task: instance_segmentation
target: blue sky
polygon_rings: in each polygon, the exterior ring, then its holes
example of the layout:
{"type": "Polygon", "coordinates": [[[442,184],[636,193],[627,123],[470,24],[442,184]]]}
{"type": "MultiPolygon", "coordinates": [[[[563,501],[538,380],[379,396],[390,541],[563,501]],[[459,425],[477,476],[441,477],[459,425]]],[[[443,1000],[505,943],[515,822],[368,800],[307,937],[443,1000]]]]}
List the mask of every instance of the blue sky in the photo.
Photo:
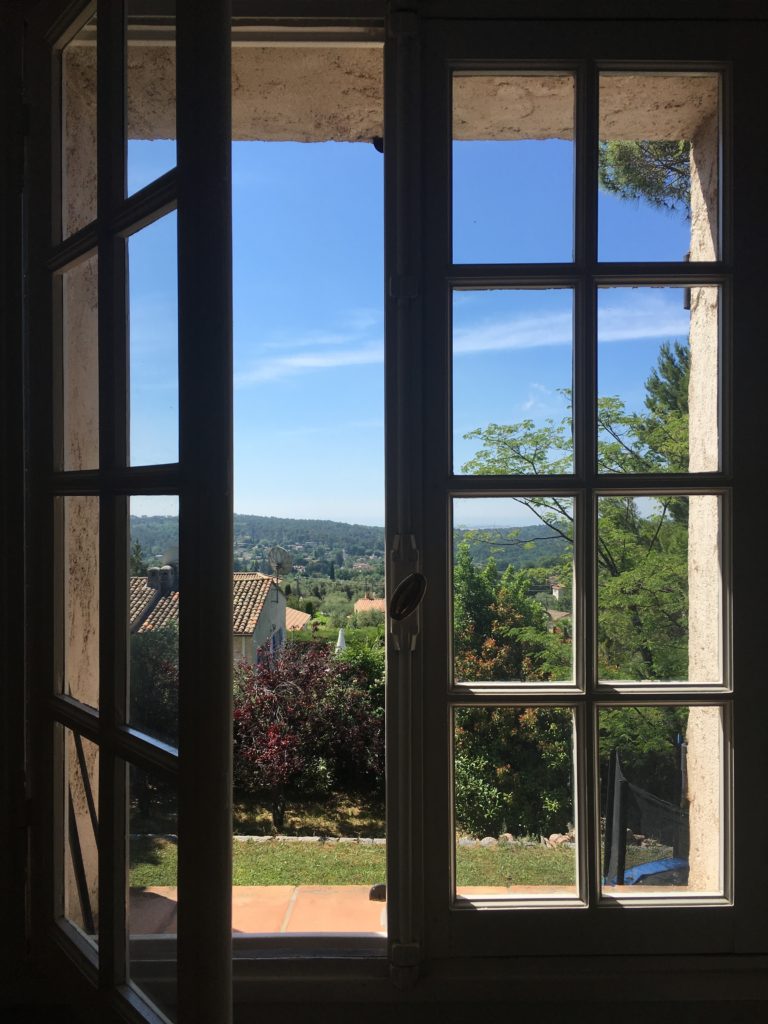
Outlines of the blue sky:
{"type": "MultiPolygon", "coordinates": [[[[236,142],[233,147],[235,404],[235,508],[236,512],[378,524],[383,523],[383,158],[370,144],[236,142]]],[[[461,293],[454,298],[454,464],[458,471],[474,449],[462,434],[491,422],[541,421],[568,415],[560,389],[571,387],[572,297],[567,290],[530,290],[461,293]]],[[[457,262],[569,260],[572,252],[572,145],[566,142],[455,143],[454,246],[457,262]]],[[[141,465],[177,458],[176,216],[171,213],[129,240],[131,343],[132,463],[141,465]]],[[[660,342],[688,334],[680,289],[607,289],[599,298],[599,393],[621,395],[629,408],[641,408],[644,381],[655,363],[660,342]]],[[[599,195],[601,259],[679,259],[688,247],[689,226],[682,217],[599,195]]],[[[173,142],[132,142],[129,147],[129,191],[135,190],[174,165],[173,142]]],[[[166,511],[157,499],[137,503],[135,511],[166,511]]],[[[473,524],[472,506],[467,506],[465,525],[473,524]]],[[[486,501],[481,516],[488,526],[486,501]]]]}

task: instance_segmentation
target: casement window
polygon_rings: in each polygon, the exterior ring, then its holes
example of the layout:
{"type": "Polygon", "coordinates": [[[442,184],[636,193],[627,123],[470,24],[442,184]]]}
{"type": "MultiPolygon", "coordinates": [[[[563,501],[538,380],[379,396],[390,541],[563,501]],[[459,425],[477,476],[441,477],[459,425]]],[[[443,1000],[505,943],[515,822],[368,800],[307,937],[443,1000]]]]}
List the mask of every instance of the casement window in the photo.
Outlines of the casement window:
{"type": "MultiPolygon", "coordinates": [[[[237,5],[236,29],[309,47],[319,39],[383,47],[386,226],[386,437],[388,588],[418,570],[428,583],[419,611],[390,625],[387,676],[387,940],[310,936],[293,943],[234,940],[236,1012],[246,1020],[249,1001],[280,991],[287,954],[301,991],[315,994],[341,976],[362,999],[391,999],[393,985],[466,1000],[478,971],[500,986],[513,965],[525,989],[548,956],[567,977],[571,956],[588,954],[636,983],[652,959],[719,954],[719,966],[765,964],[764,819],[759,805],[767,736],[756,608],[763,492],[758,392],[765,340],[760,241],[766,233],[761,61],[766,22],[526,20],[478,17],[471,4],[447,3],[423,11],[329,11],[314,19],[237,5]],[[461,657],[458,530],[492,528],[514,544],[520,508],[562,542],[565,570],[542,585],[568,612],[568,636],[552,615],[557,670],[494,668],[461,657]],[[464,885],[458,865],[465,772],[460,736],[470,718],[513,750],[523,721],[537,751],[524,768],[541,778],[541,802],[556,788],[570,827],[562,831],[562,872],[536,887],[502,873],[482,887],[464,885]],[[599,190],[601,144],[683,142],[691,177],[688,245],[632,227],[608,236],[605,193],[599,190]],[[623,792],[677,823],[681,816],[607,749],[626,712],[677,723],[687,743],[687,838],[627,863],[623,792]],[[686,325],[689,364],[684,434],[660,441],[633,433],[611,398],[638,387],[637,371],[615,369],[612,347],[622,339],[664,332],[667,316],[686,325]],[[512,415],[538,382],[523,354],[538,345],[545,353],[556,423],[512,430],[512,415]],[[633,651],[632,670],[611,660],[613,630],[630,605],[639,638],[656,637],[658,649],[633,651]],[[648,565],[621,563],[615,524],[630,519],[648,565]],[[682,575],[657,556],[667,535],[682,553],[682,575]],[[559,765],[547,764],[539,740],[557,734],[559,765]],[[633,884],[632,866],[663,875],[658,883],[633,884]],[[671,587],[685,594],[685,610],[664,603],[671,587]],[[463,422],[468,396],[482,419],[463,422]]],[[[27,180],[28,601],[29,771],[39,800],[31,850],[33,937],[39,950],[63,949],[108,1003],[137,1018],[225,1022],[232,1014],[231,856],[232,480],[230,4],[198,0],[177,4],[44,4],[29,22],[26,91],[31,114],[27,180]],[[166,732],[143,721],[129,667],[129,510],[149,494],[178,510],[180,717],[166,732]],[[168,247],[164,285],[170,307],[178,301],[178,338],[168,339],[167,365],[178,404],[178,436],[141,440],[130,417],[141,381],[132,375],[130,270],[141,267],[142,244],[168,247]],[[127,886],[130,806],[145,791],[161,794],[170,832],[178,835],[178,933],[151,942],[132,931],[127,886]],[[126,159],[126,141],[142,114],[131,48],[154,46],[165,54],[156,71],[176,89],[154,178],[138,181],[126,159]],[[95,103],[83,103],[82,79],[95,82],[95,103]]],[[[478,756],[489,771],[504,770],[491,740],[478,756]]],[[[694,976],[705,961],[685,960],[694,976]]]]}

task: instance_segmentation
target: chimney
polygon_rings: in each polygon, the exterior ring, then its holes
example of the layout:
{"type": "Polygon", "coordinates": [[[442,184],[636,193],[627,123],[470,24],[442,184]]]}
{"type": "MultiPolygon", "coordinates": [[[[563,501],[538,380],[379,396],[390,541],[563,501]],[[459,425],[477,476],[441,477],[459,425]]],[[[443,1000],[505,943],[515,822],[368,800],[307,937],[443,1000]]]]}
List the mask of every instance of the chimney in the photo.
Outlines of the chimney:
{"type": "Polygon", "coordinates": [[[159,571],[160,581],[160,590],[162,596],[168,596],[175,588],[175,571],[172,565],[166,564],[161,567],[159,571]]]}
{"type": "Polygon", "coordinates": [[[155,566],[153,567],[149,567],[147,571],[147,586],[152,589],[159,590],[161,589],[161,571],[159,567],[155,566]]]}

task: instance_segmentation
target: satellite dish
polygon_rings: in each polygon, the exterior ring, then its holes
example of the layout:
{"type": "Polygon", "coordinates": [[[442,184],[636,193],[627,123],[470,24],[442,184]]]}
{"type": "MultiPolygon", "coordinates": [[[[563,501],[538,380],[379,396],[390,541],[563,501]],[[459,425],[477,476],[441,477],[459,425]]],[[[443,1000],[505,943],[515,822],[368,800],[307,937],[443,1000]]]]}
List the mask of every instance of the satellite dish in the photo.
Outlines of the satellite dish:
{"type": "Polygon", "coordinates": [[[293,562],[291,554],[283,548],[279,546],[273,546],[268,553],[268,560],[274,574],[279,577],[285,575],[293,567],[293,562]]]}

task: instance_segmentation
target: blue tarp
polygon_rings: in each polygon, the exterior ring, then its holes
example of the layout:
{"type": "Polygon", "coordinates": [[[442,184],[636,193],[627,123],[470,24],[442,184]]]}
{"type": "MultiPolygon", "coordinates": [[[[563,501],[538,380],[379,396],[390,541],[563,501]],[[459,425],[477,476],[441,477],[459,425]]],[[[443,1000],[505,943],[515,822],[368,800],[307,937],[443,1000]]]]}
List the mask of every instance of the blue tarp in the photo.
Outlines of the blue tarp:
{"type": "MultiPolygon", "coordinates": [[[[675,870],[688,870],[689,864],[687,859],[673,857],[644,863],[625,870],[624,875],[624,885],[632,885],[638,883],[645,877],[675,870]]],[[[607,884],[616,884],[615,880],[607,884]]]]}

